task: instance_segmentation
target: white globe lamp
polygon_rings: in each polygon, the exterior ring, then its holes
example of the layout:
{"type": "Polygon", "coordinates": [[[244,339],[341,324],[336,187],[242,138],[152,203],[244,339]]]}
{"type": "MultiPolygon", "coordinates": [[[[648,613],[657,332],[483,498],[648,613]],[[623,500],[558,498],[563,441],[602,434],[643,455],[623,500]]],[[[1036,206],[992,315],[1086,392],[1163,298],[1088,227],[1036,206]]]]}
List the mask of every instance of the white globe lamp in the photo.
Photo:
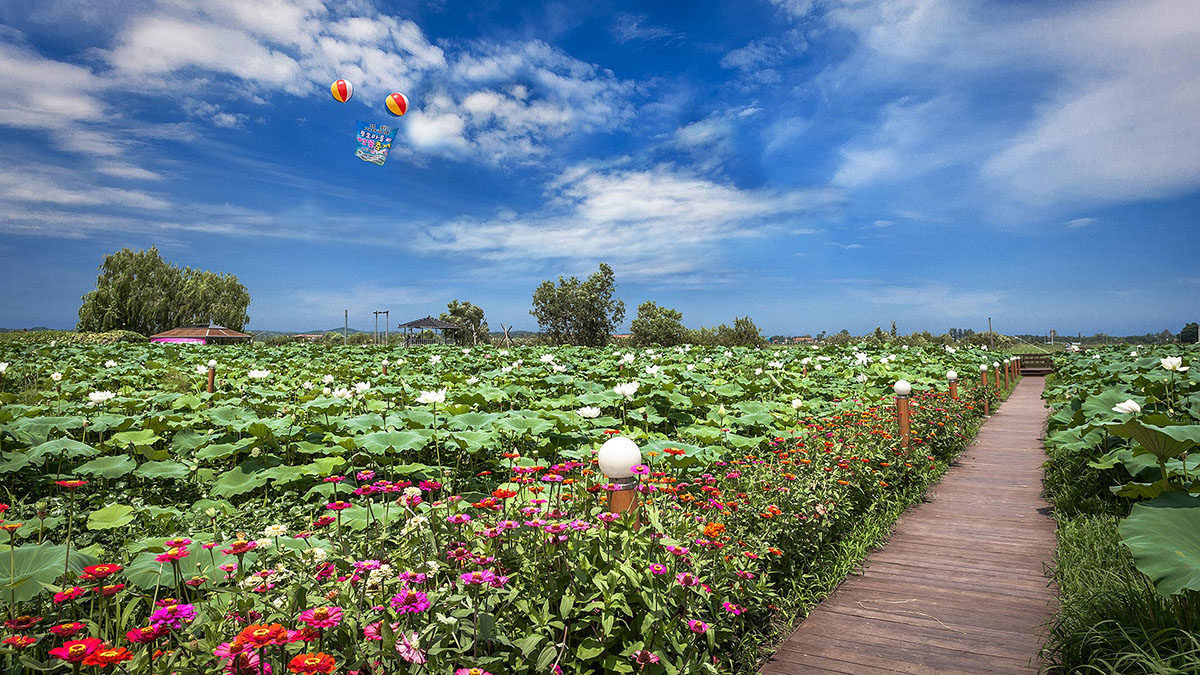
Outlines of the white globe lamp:
{"type": "Polygon", "coordinates": [[[633,467],[642,463],[642,456],[641,451],[637,444],[626,436],[615,436],[604,442],[599,451],[597,459],[600,471],[609,478],[618,481],[634,476],[633,467]]]}

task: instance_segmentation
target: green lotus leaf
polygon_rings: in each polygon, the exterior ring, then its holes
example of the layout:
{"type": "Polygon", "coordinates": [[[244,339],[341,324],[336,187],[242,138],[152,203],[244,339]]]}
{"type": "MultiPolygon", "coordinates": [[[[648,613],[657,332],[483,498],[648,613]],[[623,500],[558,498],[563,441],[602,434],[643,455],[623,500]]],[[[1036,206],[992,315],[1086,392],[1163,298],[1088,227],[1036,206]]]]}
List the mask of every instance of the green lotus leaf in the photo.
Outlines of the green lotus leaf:
{"type": "Polygon", "coordinates": [[[1173,595],[1186,590],[1200,590],[1200,498],[1172,491],[1151,501],[1135,504],[1130,514],[1118,527],[1123,544],[1132,552],[1137,569],[1147,576],[1162,595],[1173,595]]]}
{"type": "Polygon", "coordinates": [[[88,515],[87,526],[91,530],[112,529],[126,525],[134,520],[134,507],[120,504],[113,504],[94,511],[88,515]]]}
{"type": "Polygon", "coordinates": [[[267,478],[261,475],[263,471],[248,471],[245,462],[237,467],[221,474],[216,480],[210,490],[211,494],[221,497],[233,497],[256,489],[266,484],[267,478]]]}
{"type": "Polygon", "coordinates": [[[119,447],[150,446],[164,439],[151,429],[143,429],[136,431],[124,431],[112,435],[108,442],[119,447]]]}
{"type": "Polygon", "coordinates": [[[29,449],[27,453],[31,459],[35,459],[50,456],[64,455],[69,458],[75,459],[94,456],[100,453],[97,449],[84,443],[68,438],[61,438],[46,442],[29,449]]]}
{"type": "Polygon", "coordinates": [[[1161,460],[1175,458],[1200,443],[1200,425],[1156,426],[1136,417],[1119,424],[1107,425],[1109,432],[1115,435],[1136,440],[1144,451],[1149,453],[1161,460]]]}
{"type": "Polygon", "coordinates": [[[407,431],[395,432],[375,432],[356,437],[354,441],[356,446],[372,454],[381,455],[389,452],[412,451],[421,449],[426,444],[426,437],[413,431],[407,431]]]}
{"type": "Polygon", "coordinates": [[[137,465],[136,461],[127,455],[115,455],[96,458],[76,468],[75,473],[98,476],[109,480],[124,476],[134,471],[137,465]]]}
{"type": "Polygon", "coordinates": [[[166,478],[183,479],[188,477],[191,471],[184,463],[169,461],[152,461],[146,462],[139,466],[134,474],[143,478],[166,478]]]}
{"type": "Polygon", "coordinates": [[[26,544],[4,552],[0,557],[0,596],[5,604],[15,597],[17,603],[30,600],[43,590],[44,585],[51,584],[63,574],[66,568],[76,575],[89,565],[98,564],[99,560],[80,551],[71,550],[69,554],[65,546],[44,542],[37,545],[26,544]]]}

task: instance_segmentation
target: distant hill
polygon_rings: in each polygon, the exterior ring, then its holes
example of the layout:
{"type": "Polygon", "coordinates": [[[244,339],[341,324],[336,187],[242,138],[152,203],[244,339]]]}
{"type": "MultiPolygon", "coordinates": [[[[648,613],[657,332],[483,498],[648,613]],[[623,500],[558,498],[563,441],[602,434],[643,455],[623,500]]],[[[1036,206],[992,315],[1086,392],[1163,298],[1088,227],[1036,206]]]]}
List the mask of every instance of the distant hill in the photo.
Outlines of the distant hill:
{"type": "Polygon", "coordinates": [[[41,326],[26,329],[22,329],[0,328],[0,333],[23,332],[47,331],[52,330],[58,330],[41,326]]]}

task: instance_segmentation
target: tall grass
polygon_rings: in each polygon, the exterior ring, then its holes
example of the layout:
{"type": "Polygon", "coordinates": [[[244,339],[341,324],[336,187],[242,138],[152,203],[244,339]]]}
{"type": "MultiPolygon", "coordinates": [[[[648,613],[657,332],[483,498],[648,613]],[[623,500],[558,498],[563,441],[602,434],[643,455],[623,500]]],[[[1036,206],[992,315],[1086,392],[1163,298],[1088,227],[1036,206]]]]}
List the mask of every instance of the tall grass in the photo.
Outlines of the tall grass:
{"type": "Polygon", "coordinates": [[[1070,673],[1140,675],[1196,674],[1200,672],[1200,594],[1191,593],[1170,597],[1162,596],[1135,567],[1128,551],[1120,543],[1117,527],[1119,518],[1108,515],[1083,515],[1076,518],[1060,519],[1053,573],[1060,590],[1060,609],[1053,619],[1043,656],[1048,664],[1047,672],[1070,673]]]}

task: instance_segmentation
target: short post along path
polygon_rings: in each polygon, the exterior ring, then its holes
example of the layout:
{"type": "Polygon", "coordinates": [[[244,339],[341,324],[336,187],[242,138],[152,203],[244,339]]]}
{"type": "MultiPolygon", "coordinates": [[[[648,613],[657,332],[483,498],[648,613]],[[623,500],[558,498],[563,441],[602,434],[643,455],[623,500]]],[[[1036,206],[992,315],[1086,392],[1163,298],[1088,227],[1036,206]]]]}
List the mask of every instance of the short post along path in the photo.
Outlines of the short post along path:
{"type": "Polygon", "coordinates": [[[912,508],[901,517],[888,544],[869,556],[865,573],[848,579],[800,625],[761,671],[763,675],[842,673],[852,675],[950,673],[1036,673],[1044,623],[1054,608],[1055,594],[1044,572],[1056,546],[1055,527],[1041,494],[1044,433],[1047,413],[1041,401],[1043,377],[1025,377],[995,415],[983,425],[975,441],[930,492],[931,501],[912,508]]]}

